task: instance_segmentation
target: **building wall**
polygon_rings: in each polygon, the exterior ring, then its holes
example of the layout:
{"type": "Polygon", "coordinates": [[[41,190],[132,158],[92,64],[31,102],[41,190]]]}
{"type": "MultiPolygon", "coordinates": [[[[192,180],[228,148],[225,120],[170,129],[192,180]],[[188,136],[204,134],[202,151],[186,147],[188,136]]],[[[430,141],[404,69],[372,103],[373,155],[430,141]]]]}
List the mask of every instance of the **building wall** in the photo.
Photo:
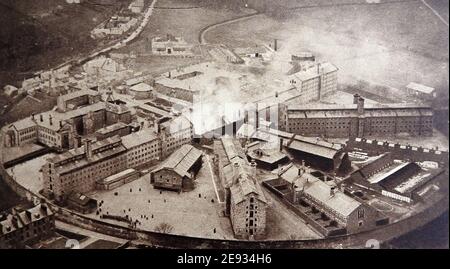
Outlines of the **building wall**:
{"type": "Polygon", "coordinates": [[[172,133],[168,133],[167,131],[162,131],[161,140],[161,150],[162,158],[164,158],[168,156],[181,146],[183,145],[191,142],[193,138],[193,130],[192,125],[188,128],[181,129],[177,132],[172,133]]]}
{"type": "Polygon", "coordinates": [[[252,233],[255,238],[260,238],[265,235],[266,217],[266,211],[265,204],[259,200],[257,198],[255,194],[252,193],[247,196],[243,202],[236,205],[232,195],[231,198],[231,204],[230,217],[233,228],[234,233],[237,238],[249,238],[252,233]],[[253,203],[250,202],[253,198],[253,203]],[[250,231],[253,230],[253,233],[250,231]]]}
{"type": "Polygon", "coordinates": [[[127,158],[127,164],[128,168],[134,168],[149,162],[153,161],[160,160],[161,153],[160,142],[158,138],[154,140],[140,145],[134,148],[128,150],[126,154],[127,158]]]}
{"type": "Polygon", "coordinates": [[[82,168],[76,169],[64,174],[58,174],[55,169],[55,164],[51,163],[48,163],[42,167],[44,186],[44,192],[48,195],[54,194],[57,199],[62,196],[70,194],[71,191],[76,191],[84,193],[95,189],[95,182],[100,179],[103,179],[127,169],[127,161],[126,156],[123,152],[117,155],[88,165],[82,168]]]}
{"type": "Polygon", "coordinates": [[[347,233],[355,233],[372,229],[376,227],[376,222],[379,216],[378,212],[373,208],[362,203],[360,206],[347,217],[346,224],[347,233]]]}
{"type": "Polygon", "coordinates": [[[288,111],[284,118],[285,123],[281,126],[285,126],[286,131],[289,132],[311,136],[342,137],[355,137],[379,135],[393,135],[401,133],[408,133],[414,136],[431,136],[433,129],[433,121],[432,116],[418,116],[410,115],[390,117],[377,117],[366,114],[362,117],[333,117],[331,114],[328,118],[320,117],[316,118],[312,117],[304,118],[291,118],[288,111]]]}
{"type": "Polygon", "coordinates": [[[337,91],[337,79],[338,81],[337,71],[333,71],[333,72],[323,74],[320,79],[321,79],[321,85],[319,97],[320,98],[325,95],[329,94],[329,93],[337,91]]]}
{"type": "Polygon", "coordinates": [[[54,215],[49,215],[51,216],[46,216],[38,220],[32,222],[28,224],[9,233],[0,235],[0,249],[22,248],[23,244],[27,241],[43,238],[54,233],[55,229],[55,219],[54,215]]]}
{"type": "Polygon", "coordinates": [[[151,182],[154,186],[156,188],[163,188],[180,191],[182,190],[183,178],[179,175],[173,171],[169,169],[163,169],[152,174],[151,177],[151,182]]]}

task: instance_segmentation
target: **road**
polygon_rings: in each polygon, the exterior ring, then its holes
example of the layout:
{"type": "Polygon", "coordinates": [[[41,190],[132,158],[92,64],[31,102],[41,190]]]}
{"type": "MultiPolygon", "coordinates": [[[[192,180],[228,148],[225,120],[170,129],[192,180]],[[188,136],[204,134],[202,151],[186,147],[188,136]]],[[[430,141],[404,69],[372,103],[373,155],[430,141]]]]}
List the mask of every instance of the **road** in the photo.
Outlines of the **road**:
{"type": "Polygon", "coordinates": [[[75,61],[79,64],[81,64],[94,58],[101,55],[126,46],[129,43],[135,40],[142,32],[148,23],[152,14],[153,14],[154,6],[158,0],[153,0],[152,2],[144,14],[143,20],[139,26],[135,31],[130,34],[127,33],[123,34],[128,36],[121,41],[117,42],[117,43],[98,51],[94,52],[87,56],[76,60],[71,60],[61,64],[53,69],[63,69],[68,67],[75,61]]]}
{"type": "Polygon", "coordinates": [[[423,4],[431,10],[441,21],[443,23],[448,27],[449,25],[447,21],[432,7],[424,0],[421,0],[423,4]]]}
{"type": "Polygon", "coordinates": [[[251,14],[250,14],[240,17],[228,20],[210,25],[206,27],[201,30],[199,36],[199,40],[200,44],[206,44],[205,34],[209,31],[220,26],[226,25],[237,22],[253,18],[263,14],[263,13],[256,12],[251,14]]]}

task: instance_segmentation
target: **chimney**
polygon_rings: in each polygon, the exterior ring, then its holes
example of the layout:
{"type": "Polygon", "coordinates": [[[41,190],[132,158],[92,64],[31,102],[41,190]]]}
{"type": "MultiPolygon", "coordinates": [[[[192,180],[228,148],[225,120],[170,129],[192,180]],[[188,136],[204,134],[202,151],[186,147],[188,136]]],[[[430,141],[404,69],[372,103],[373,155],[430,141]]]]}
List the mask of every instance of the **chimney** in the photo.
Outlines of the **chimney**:
{"type": "Polygon", "coordinates": [[[84,142],[84,146],[86,157],[89,161],[92,157],[92,148],[91,141],[90,139],[86,139],[84,142]]]}
{"type": "Polygon", "coordinates": [[[252,173],[252,175],[254,178],[255,179],[256,179],[256,175],[257,169],[256,171],[257,165],[256,163],[253,159],[250,164],[252,173]]]}
{"type": "Polygon", "coordinates": [[[40,209],[46,212],[47,210],[47,205],[45,203],[41,203],[40,207],[42,208],[40,209]]]}
{"type": "Polygon", "coordinates": [[[257,104],[255,115],[256,113],[256,124],[255,122],[256,125],[256,129],[260,128],[259,127],[259,115],[258,106],[257,104]]]}
{"type": "Polygon", "coordinates": [[[31,219],[32,216],[30,211],[29,210],[25,210],[25,214],[28,219],[31,219]]]}
{"type": "Polygon", "coordinates": [[[278,91],[276,91],[275,94],[275,98],[278,98],[278,91]]]}
{"type": "Polygon", "coordinates": [[[283,147],[283,142],[284,142],[283,138],[280,138],[279,149],[280,153],[282,151],[283,147]]]}
{"type": "Polygon", "coordinates": [[[43,122],[43,116],[44,115],[40,114],[40,121],[43,122]]]}
{"type": "Polygon", "coordinates": [[[277,51],[278,49],[277,43],[277,39],[274,39],[274,51],[277,51]]]}
{"type": "Polygon", "coordinates": [[[49,115],[49,124],[52,125],[53,123],[52,117],[53,116],[49,115]]]}
{"type": "Polygon", "coordinates": [[[353,97],[353,104],[357,104],[358,102],[358,98],[359,100],[360,96],[359,94],[354,94],[353,97]]]}
{"type": "Polygon", "coordinates": [[[359,114],[364,114],[364,98],[360,97],[358,99],[357,110],[359,114]]]}
{"type": "Polygon", "coordinates": [[[237,183],[239,176],[240,173],[239,168],[240,165],[238,163],[234,163],[233,168],[233,180],[232,184],[233,186],[236,182],[237,183]]]}
{"type": "Polygon", "coordinates": [[[333,197],[335,194],[335,188],[337,187],[334,186],[330,188],[330,197],[333,197]]]}
{"type": "Polygon", "coordinates": [[[31,117],[34,122],[35,119],[35,115],[36,114],[32,113],[31,117]]]}
{"type": "Polygon", "coordinates": [[[304,172],[302,168],[299,168],[298,171],[298,175],[299,177],[302,176],[304,172]]]}
{"type": "Polygon", "coordinates": [[[154,128],[156,133],[159,134],[160,134],[161,130],[160,126],[157,119],[155,119],[154,124],[154,128]]]}

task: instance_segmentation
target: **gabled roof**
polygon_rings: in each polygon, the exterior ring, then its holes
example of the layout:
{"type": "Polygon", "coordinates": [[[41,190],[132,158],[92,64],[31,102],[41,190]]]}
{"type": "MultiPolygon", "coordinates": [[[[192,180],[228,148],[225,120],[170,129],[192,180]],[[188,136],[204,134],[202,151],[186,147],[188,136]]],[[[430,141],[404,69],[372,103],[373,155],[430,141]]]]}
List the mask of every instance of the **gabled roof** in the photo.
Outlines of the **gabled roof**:
{"type": "Polygon", "coordinates": [[[6,234],[22,228],[34,222],[46,217],[50,216],[54,214],[52,210],[45,204],[40,204],[30,208],[26,209],[22,211],[18,211],[13,208],[12,212],[7,213],[6,217],[0,223],[0,235],[6,234]]]}
{"type": "Polygon", "coordinates": [[[200,159],[203,153],[199,150],[190,145],[184,145],[173,153],[157,168],[152,172],[154,173],[164,169],[168,169],[172,170],[182,177],[186,177],[191,178],[190,170],[195,163],[200,159]]]}

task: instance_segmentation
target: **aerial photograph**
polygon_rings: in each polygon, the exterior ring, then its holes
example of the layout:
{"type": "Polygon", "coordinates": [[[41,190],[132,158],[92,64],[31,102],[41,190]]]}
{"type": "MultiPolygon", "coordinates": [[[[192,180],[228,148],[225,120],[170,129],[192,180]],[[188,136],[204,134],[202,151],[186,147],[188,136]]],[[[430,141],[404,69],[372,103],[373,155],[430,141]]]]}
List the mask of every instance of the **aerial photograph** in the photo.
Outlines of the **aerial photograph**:
{"type": "MultiPolygon", "coordinates": [[[[312,249],[449,249],[449,0],[0,0],[0,256],[5,249],[115,249],[178,250],[189,249],[236,250],[312,249]]],[[[212,264],[215,257],[186,257],[177,262],[212,264]]],[[[271,263],[270,256],[264,256],[264,263],[271,263]]]]}

